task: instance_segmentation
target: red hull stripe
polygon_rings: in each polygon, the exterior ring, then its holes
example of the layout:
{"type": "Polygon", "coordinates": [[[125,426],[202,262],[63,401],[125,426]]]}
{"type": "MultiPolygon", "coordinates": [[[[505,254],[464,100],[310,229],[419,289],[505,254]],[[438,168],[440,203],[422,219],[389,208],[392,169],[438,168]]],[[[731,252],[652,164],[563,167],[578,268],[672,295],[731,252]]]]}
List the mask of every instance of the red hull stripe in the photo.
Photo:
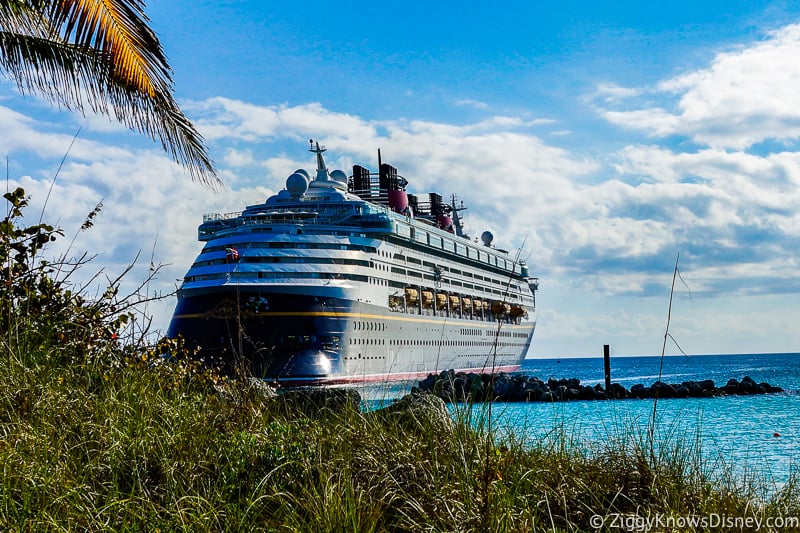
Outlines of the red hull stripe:
{"type": "MultiPolygon", "coordinates": [[[[400,381],[424,378],[434,372],[427,371],[423,372],[392,373],[344,376],[336,376],[316,378],[287,378],[283,379],[279,378],[277,382],[288,385],[329,385],[352,384],[371,383],[400,381]]],[[[520,369],[520,365],[508,365],[510,366],[486,367],[459,369],[455,372],[463,372],[486,373],[492,370],[496,373],[505,372],[514,372],[520,369]]]]}

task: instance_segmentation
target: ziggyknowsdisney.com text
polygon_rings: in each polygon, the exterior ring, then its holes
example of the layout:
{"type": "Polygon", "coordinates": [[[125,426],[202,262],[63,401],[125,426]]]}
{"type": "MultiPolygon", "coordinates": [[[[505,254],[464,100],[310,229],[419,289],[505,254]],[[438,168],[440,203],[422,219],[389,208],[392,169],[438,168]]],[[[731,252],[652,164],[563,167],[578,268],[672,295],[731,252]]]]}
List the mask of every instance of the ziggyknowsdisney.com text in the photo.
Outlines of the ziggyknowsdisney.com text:
{"type": "Polygon", "coordinates": [[[597,529],[616,529],[627,532],[642,532],[668,530],[681,530],[687,528],[732,528],[747,531],[773,530],[787,528],[800,528],[800,517],[779,517],[734,516],[712,513],[705,515],[665,515],[661,514],[647,515],[612,513],[607,515],[593,515],[590,519],[590,526],[597,529]]]}

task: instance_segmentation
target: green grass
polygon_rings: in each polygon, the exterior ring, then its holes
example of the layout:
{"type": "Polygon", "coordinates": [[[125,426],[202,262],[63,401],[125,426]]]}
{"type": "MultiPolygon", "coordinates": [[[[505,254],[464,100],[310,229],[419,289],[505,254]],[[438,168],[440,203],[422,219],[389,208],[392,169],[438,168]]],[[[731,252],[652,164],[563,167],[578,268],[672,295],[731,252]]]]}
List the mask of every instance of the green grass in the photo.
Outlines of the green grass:
{"type": "Polygon", "coordinates": [[[729,469],[706,466],[697,439],[681,440],[668,428],[653,449],[638,429],[617,431],[603,446],[589,449],[574,442],[568,421],[555,425],[545,438],[532,443],[512,431],[498,431],[481,406],[460,405],[451,416],[432,396],[422,401],[423,407],[396,407],[366,412],[347,402],[318,407],[265,395],[244,376],[226,380],[214,368],[196,361],[172,340],[148,346],[143,335],[134,333],[127,298],[119,298],[116,281],[96,300],[76,295],[48,264],[34,265],[34,256],[56,231],[44,225],[21,229],[16,224],[25,201],[19,191],[5,197],[15,206],[0,227],[0,399],[0,531],[264,531],[309,532],[502,531],[594,531],[592,515],[684,516],[716,515],[759,519],[800,516],[800,493],[795,475],[780,491],[765,492],[757,476],[742,480],[729,469]]]}
{"type": "Polygon", "coordinates": [[[449,424],[434,415],[379,411],[364,412],[352,407],[313,410],[287,407],[286,401],[265,397],[242,380],[214,381],[208,371],[192,367],[164,370],[169,365],[150,366],[139,358],[117,358],[115,364],[53,364],[52,347],[21,360],[5,342],[0,368],[4,378],[0,387],[0,529],[14,531],[254,531],[591,531],[590,516],[614,513],[663,515],[796,516],[799,507],[796,481],[766,500],[733,477],[710,478],[693,443],[663,444],[653,458],[636,433],[618,435],[602,448],[589,452],[571,444],[568,430],[560,430],[538,444],[525,444],[512,433],[499,438],[469,406],[461,406],[449,424]]]}

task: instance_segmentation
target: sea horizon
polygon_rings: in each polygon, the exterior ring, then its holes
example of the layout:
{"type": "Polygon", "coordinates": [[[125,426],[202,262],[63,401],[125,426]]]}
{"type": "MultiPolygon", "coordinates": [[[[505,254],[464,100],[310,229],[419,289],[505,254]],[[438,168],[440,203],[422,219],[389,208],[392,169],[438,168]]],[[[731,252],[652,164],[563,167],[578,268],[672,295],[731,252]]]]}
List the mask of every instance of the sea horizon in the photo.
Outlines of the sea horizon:
{"type": "MultiPolygon", "coordinates": [[[[800,355],[800,352],[792,351],[767,351],[763,352],[752,352],[692,353],[689,354],[675,353],[664,354],[663,357],[697,357],[720,356],[741,356],[756,355],[760,356],[771,355],[800,355]]],[[[585,359],[604,358],[601,350],[598,355],[577,355],[555,356],[550,355],[546,356],[532,355],[527,355],[523,361],[544,359],[548,360],[579,359],[585,359]]],[[[625,358],[640,357],[661,358],[662,354],[615,354],[611,353],[610,357],[615,358],[625,358]]]]}

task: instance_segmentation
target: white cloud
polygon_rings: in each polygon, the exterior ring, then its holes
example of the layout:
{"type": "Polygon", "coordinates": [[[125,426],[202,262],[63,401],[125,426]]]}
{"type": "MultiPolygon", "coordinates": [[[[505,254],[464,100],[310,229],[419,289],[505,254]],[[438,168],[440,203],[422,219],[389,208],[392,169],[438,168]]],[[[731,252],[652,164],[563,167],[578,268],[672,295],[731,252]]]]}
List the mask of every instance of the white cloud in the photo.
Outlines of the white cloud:
{"type": "Polygon", "coordinates": [[[226,152],[223,160],[224,164],[233,167],[241,167],[253,165],[256,161],[251,150],[237,150],[233,148],[229,148],[226,152]]]}
{"type": "MultiPolygon", "coordinates": [[[[543,278],[543,295],[570,292],[578,299],[592,302],[569,311],[557,300],[541,320],[551,320],[550,335],[574,334],[589,341],[612,329],[632,351],[643,330],[657,327],[649,308],[630,312],[622,303],[664,294],[676,251],[683,254],[685,271],[699,297],[751,294],[756,286],[764,297],[793,290],[794,254],[800,239],[800,154],[787,150],[776,153],[756,154],[711,147],[682,153],[656,143],[624,146],[610,156],[594,158],[564,150],[531,133],[529,128],[554,121],[496,115],[474,123],[456,125],[427,120],[378,120],[332,111],[319,104],[260,106],[225,98],[214,98],[187,106],[219,159],[228,189],[215,195],[192,181],[156,147],[118,146],[91,128],[78,138],[56,183],[45,215],[65,228],[68,235],[58,246],[65,246],[96,202],[103,198],[104,206],[95,228],[79,234],[72,249],[100,253],[96,263],[117,272],[141,250],[145,264],[155,244],[155,261],[169,264],[152,290],[171,291],[197,254],[196,228],[204,212],[235,212],[274,193],[295,168],[313,169],[313,157],[305,151],[311,136],[327,145],[328,167],[348,169],[355,162],[376,168],[377,150],[409,180],[411,192],[455,193],[469,205],[466,221],[472,236],[490,228],[495,234],[495,244],[513,251],[525,241],[523,255],[543,278]],[[600,312],[606,299],[615,299],[614,316],[600,312]]],[[[0,140],[13,160],[31,153],[45,159],[25,175],[11,177],[35,196],[31,213],[38,213],[55,167],[71,141],[72,121],[42,121],[0,105],[0,140]]],[[[605,115],[627,125],[633,120],[655,138],[687,129],[687,118],[662,106],[630,111],[621,109],[605,115]]],[[[618,104],[640,92],[605,88],[618,104]]],[[[170,306],[163,306],[157,327],[165,328],[170,306]]],[[[686,74],[683,95],[699,85],[686,74]]]]}
{"type": "MultiPolygon", "coordinates": [[[[649,94],[678,97],[673,109],[653,106],[638,109],[602,110],[602,116],[614,124],[645,132],[652,137],[675,135],[686,136],[699,145],[722,149],[741,150],[767,140],[796,140],[800,134],[800,61],[800,24],[794,24],[768,33],[762,41],[718,54],[707,68],[665,80],[650,90],[649,94]]],[[[625,103],[626,99],[641,95],[641,89],[628,89],[604,84],[598,87],[596,97],[605,105],[625,103]]]]}
{"type": "Polygon", "coordinates": [[[462,106],[471,107],[482,110],[486,110],[490,107],[487,103],[480,101],[469,99],[456,100],[455,105],[458,106],[462,106]]]}
{"type": "Polygon", "coordinates": [[[639,88],[626,88],[613,83],[599,83],[595,90],[595,97],[603,99],[606,103],[610,103],[641,95],[644,91],[639,88]]]}

